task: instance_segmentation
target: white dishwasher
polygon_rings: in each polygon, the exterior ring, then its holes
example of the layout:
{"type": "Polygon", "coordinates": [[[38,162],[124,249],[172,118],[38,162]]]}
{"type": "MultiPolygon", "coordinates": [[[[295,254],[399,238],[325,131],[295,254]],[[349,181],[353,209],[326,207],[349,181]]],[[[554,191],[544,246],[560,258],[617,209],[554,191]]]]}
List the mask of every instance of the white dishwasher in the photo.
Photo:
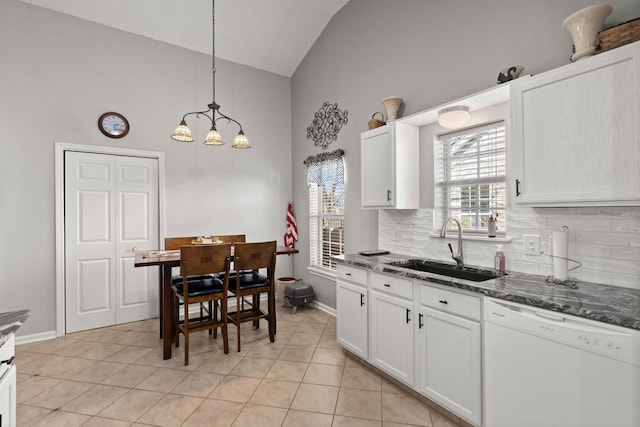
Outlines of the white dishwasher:
{"type": "Polygon", "coordinates": [[[640,331],[616,326],[511,302],[485,297],[484,308],[484,418],[486,427],[640,427],[640,331]]]}

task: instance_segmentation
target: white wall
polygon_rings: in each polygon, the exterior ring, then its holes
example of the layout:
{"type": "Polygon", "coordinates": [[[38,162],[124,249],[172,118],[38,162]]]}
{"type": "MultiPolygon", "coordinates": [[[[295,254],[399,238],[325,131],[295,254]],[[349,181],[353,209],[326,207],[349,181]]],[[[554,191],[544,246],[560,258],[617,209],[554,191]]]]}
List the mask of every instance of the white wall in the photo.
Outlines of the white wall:
{"type": "MultiPolygon", "coordinates": [[[[593,3],[589,0],[493,0],[477,1],[453,0],[351,0],[331,21],[292,77],[293,196],[299,228],[301,253],[294,263],[294,274],[312,284],[322,303],[335,307],[335,283],[306,273],[308,240],[304,231],[308,228],[303,159],[319,151],[306,137],[306,128],[313,118],[313,114],[324,101],[337,102],[340,107],[349,111],[349,122],[329,149],[344,148],[347,168],[346,235],[346,251],[350,253],[379,246],[379,231],[387,231],[388,218],[377,212],[360,210],[360,133],[367,129],[367,122],[375,111],[383,111],[381,99],[393,95],[402,96],[405,102],[403,115],[409,115],[494,86],[499,70],[512,65],[523,65],[526,73],[536,74],[568,63],[571,55],[572,38],[561,26],[563,20],[572,13],[593,3]]],[[[627,239],[630,258],[620,264],[615,261],[590,263],[597,272],[605,265],[609,271],[617,265],[628,266],[638,260],[637,242],[639,230],[634,221],[639,215],[636,208],[605,215],[604,222],[611,225],[613,235],[627,239]],[[624,232],[614,231],[617,226],[624,226],[624,232]],[[617,222],[617,217],[630,220],[617,222]]],[[[543,234],[560,223],[574,224],[577,234],[580,227],[576,221],[587,212],[545,211],[511,213],[522,218],[520,225],[514,224],[514,230],[535,230],[543,234]]],[[[640,16],[640,3],[636,0],[609,0],[615,9],[604,25],[617,23],[640,16]]],[[[425,208],[413,214],[430,216],[429,186],[432,182],[431,169],[423,170],[421,181],[421,206],[425,208]]],[[[492,244],[470,258],[477,260],[491,259],[494,249],[492,244]]],[[[580,238],[587,245],[599,245],[597,235],[582,231],[580,238]]],[[[636,278],[632,274],[622,278],[626,284],[636,278]]],[[[611,259],[619,257],[619,251],[610,249],[611,259]]],[[[508,253],[509,260],[513,263],[518,257],[508,253]]],[[[610,272],[606,272],[593,277],[610,277],[610,272]]],[[[406,219],[401,212],[397,212],[400,221],[406,219]]],[[[432,251],[420,253],[440,253],[435,247],[432,251]]],[[[598,212],[596,222],[603,219],[598,212]]],[[[434,224],[426,223],[431,231],[434,224]]]]}
{"type": "MultiPolygon", "coordinates": [[[[291,199],[291,125],[290,84],[288,78],[221,60],[216,61],[216,98],[224,113],[241,122],[253,148],[249,150],[230,149],[237,128],[219,121],[219,129],[228,144],[223,147],[207,147],[198,142],[187,144],[175,143],[169,137],[185,112],[204,109],[211,100],[211,61],[209,56],[123,32],[13,0],[1,0],[0,6],[0,208],[0,312],[29,308],[33,313],[19,334],[26,335],[55,330],[54,173],[54,142],[129,148],[164,152],[166,171],[166,232],[168,236],[202,234],[246,234],[250,240],[283,240],[287,202],[291,199]],[[131,125],[130,134],[121,140],[108,139],[97,130],[97,118],[105,111],[116,111],[126,115],[131,125]]],[[[203,140],[209,127],[205,119],[189,121],[196,140],[203,140]]],[[[279,274],[290,275],[291,257],[278,257],[279,274]]]]}

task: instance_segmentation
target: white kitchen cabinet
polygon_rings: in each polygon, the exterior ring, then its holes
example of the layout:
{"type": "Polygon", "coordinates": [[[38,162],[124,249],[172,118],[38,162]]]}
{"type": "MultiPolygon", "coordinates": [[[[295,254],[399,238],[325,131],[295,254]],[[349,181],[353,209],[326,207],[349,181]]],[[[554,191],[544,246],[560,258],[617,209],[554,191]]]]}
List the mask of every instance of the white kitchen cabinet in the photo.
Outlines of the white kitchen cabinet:
{"type": "Polygon", "coordinates": [[[346,349],[366,360],[368,356],[368,301],[367,276],[366,270],[356,268],[348,266],[338,265],[337,270],[337,341],[346,349]]]}
{"type": "Polygon", "coordinates": [[[339,264],[337,271],[337,340],[347,350],[432,400],[473,425],[480,426],[482,418],[481,347],[481,298],[464,292],[454,291],[426,282],[416,281],[400,276],[339,264]]]}
{"type": "Polygon", "coordinates": [[[0,379],[0,427],[12,427],[16,426],[16,366],[11,366],[2,379],[0,379]]]}
{"type": "Polygon", "coordinates": [[[392,208],[397,209],[417,209],[419,205],[419,143],[418,127],[397,122],[393,122],[383,126],[361,133],[361,205],[363,209],[371,208],[376,209],[392,208]]]}
{"type": "MultiPolygon", "coordinates": [[[[5,362],[0,365],[0,427],[12,427],[16,426],[16,366],[12,363],[5,362]]],[[[0,348],[0,361],[10,361],[15,354],[15,339],[13,334],[10,334],[9,337],[0,348]]]]}
{"type": "Polygon", "coordinates": [[[420,289],[420,300],[418,312],[416,342],[417,385],[418,391],[472,424],[481,425],[481,355],[480,298],[461,293],[423,285],[420,289]]]}
{"type": "Polygon", "coordinates": [[[369,279],[372,290],[370,294],[371,305],[370,316],[370,331],[371,337],[370,362],[377,367],[410,386],[414,386],[414,320],[413,312],[414,304],[411,297],[412,293],[412,282],[409,280],[371,272],[369,279]]]}
{"type": "Polygon", "coordinates": [[[640,41],[520,81],[514,80],[511,85],[512,126],[511,130],[513,189],[514,200],[518,204],[533,206],[598,206],[640,205],[640,41]]]}

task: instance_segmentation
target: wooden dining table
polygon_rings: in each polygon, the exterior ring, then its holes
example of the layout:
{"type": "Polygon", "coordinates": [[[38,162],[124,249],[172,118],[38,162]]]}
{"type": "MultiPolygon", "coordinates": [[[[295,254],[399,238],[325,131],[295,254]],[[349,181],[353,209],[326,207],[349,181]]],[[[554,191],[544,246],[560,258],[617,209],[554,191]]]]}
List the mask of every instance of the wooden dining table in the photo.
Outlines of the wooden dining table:
{"type": "MultiPolygon", "coordinates": [[[[134,267],[140,267],[159,266],[159,281],[160,335],[163,340],[163,360],[171,359],[172,345],[174,338],[173,317],[174,313],[173,298],[173,292],[171,284],[172,268],[180,266],[180,250],[174,250],[168,251],[162,250],[151,250],[147,251],[140,251],[135,253],[134,267]]],[[[276,255],[291,255],[300,252],[296,249],[283,246],[276,246],[276,255]]]]}

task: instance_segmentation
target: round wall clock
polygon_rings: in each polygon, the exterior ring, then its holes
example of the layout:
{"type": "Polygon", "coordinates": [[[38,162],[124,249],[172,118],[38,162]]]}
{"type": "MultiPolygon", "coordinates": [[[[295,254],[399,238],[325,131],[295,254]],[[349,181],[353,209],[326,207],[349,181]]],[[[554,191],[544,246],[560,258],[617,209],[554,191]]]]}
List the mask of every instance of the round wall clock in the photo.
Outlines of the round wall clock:
{"type": "Polygon", "coordinates": [[[121,114],[114,112],[106,112],[99,117],[98,122],[98,126],[101,132],[106,136],[112,138],[121,138],[127,135],[130,129],[128,120],[121,114]]]}

